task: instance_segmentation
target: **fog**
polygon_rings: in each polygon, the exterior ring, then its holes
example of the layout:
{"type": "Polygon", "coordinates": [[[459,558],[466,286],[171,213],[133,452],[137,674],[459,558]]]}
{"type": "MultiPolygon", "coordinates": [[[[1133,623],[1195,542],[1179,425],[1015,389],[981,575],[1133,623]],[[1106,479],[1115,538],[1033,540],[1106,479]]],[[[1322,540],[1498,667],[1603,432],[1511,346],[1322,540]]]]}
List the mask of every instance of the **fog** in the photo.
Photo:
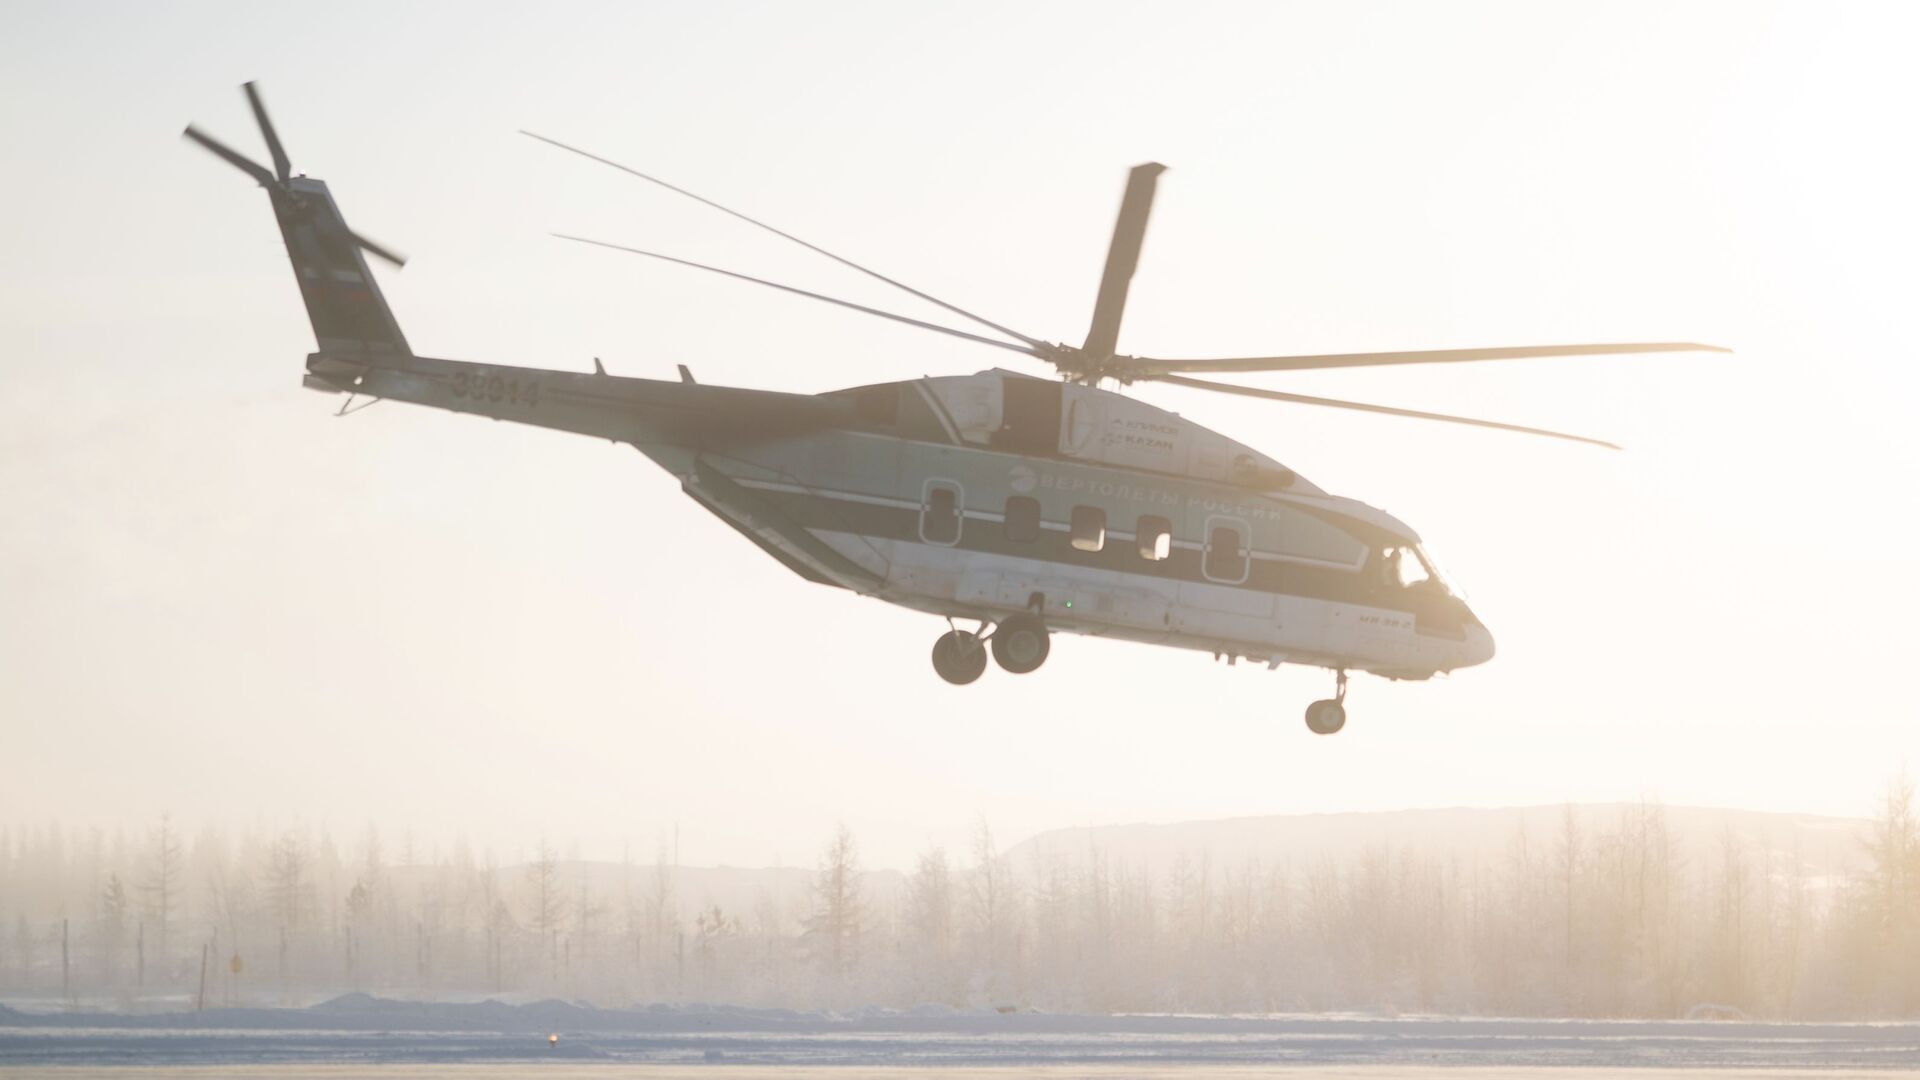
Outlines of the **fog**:
{"type": "Polygon", "coordinates": [[[966,850],[925,849],[905,871],[867,865],[850,830],[836,829],[806,868],[738,869],[678,865],[667,846],[610,863],[581,860],[544,841],[521,862],[464,844],[428,850],[370,829],[351,839],[304,829],[182,831],[167,818],[134,835],[37,828],[0,836],[0,903],[14,922],[0,949],[0,995],[34,1004],[130,1009],[308,1004],[351,992],[432,999],[561,999],[603,1004],[715,1002],[806,1009],[923,1005],[1050,1012],[1260,1013],[1317,1011],[1613,1018],[1905,1018],[1920,1000],[1920,824],[1908,782],[1888,787],[1871,819],[1808,818],[1639,804],[1272,818],[1050,833],[1002,848],[984,821],[966,850]]]}
{"type": "Polygon", "coordinates": [[[1920,479],[1914,304],[1920,164],[1909,139],[1915,13],[1897,5],[1197,5],[657,5],[260,7],[24,4],[0,17],[0,137],[12,209],[0,223],[0,893],[6,995],[179,1002],[196,987],[199,950],[247,957],[236,995],[279,1002],[349,987],[776,1002],[945,1000],[1094,1009],[1381,1008],[1667,1016],[1710,1000],[1769,1016],[1907,1015],[1914,991],[1883,966],[1910,947],[1868,824],[1854,861],[1810,871],[1775,841],[1741,834],[1675,852],[1660,910],[1621,900],[1621,860],[1654,842],[1622,805],[1873,819],[1890,775],[1920,754],[1909,680],[1920,581],[1903,556],[1920,479]],[[1127,167],[1167,162],[1119,347],[1169,357],[1623,340],[1705,340],[1736,352],[1299,373],[1258,385],[1575,431],[1619,441],[1625,453],[1140,384],[1125,391],[1255,446],[1329,490],[1379,505],[1418,528],[1500,642],[1492,663],[1424,684],[1355,677],[1342,734],[1309,736],[1300,709],[1334,688],[1325,670],[1212,664],[1205,654],[1059,635],[1043,671],[950,688],[928,669],[941,620],[806,583],[736,535],[630,447],[385,402],[343,418],[299,381],[314,340],[265,197],[178,134],[190,121],[264,158],[238,85],[258,78],[297,170],[325,178],[353,227],[412,256],[404,271],[375,270],[409,340],[424,355],[661,378],[802,392],[1025,362],[999,352],[548,237],[559,230],[644,246],[931,318],[872,283],[724,217],[514,134],[528,127],[634,164],[1050,341],[1083,333],[1127,167]],[[1537,825],[1485,844],[1405,836],[1209,862],[1212,839],[1136,856],[1011,852],[1010,842],[1075,829],[1277,815],[1583,805],[1576,842],[1537,825]],[[819,960],[820,853],[844,826],[864,867],[857,965],[826,973],[819,960]],[[179,848],[179,911],[150,912],[161,821],[179,848]],[[988,930],[971,904],[1004,859],[1008,920],[988,930]],[[543,865],[565,899],[528,908],[528,867],[543,865]],[[721,866],[785,869],[735,886],[691,876],[721,866]],[[667,879],[674,915],[635,919],[667,879]]]}

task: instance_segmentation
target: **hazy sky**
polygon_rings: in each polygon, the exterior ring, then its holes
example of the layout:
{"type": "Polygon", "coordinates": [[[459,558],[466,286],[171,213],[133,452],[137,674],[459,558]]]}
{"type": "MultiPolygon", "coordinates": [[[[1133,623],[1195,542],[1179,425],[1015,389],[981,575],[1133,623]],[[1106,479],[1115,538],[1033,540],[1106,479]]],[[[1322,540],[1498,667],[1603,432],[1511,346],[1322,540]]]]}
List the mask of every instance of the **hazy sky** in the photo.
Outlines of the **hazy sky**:
{"type": "Polygon", "coordinates": [[[883,866],[986,818],[1007,841],[1048,826],[1266,813],[1627,798],[1853,814],[1920,746],[1913,698],[1918,365],[1914,7],[1894,4],[1279,4],[79,5],[12,2],[0,16],[0,341],[0,820],[301,822],[356,833],[366,821],[498,844],[504,856],[544,831],[606,856],[680,830],[686,862],[807,863],[842,818],[883,866]],[[1151,387],[1143,396],[1270,452],[1324,487],[1386,507],[1422,531],[1500,642],[1494,663],[1425,685],[1356,681],[1343,735],[1312,738],[1300,710],[1332,686],[1322,670],[1215,666],[1205,655],[1065,637],[1042,672],[951,689],[929,670],[937,620],[805,583],[757,552],[630,448],[386,403],[344,420],[298,382],[312,338],[263,195],[178,135],[189,120],[264,158],[237,85],[258,77],[297,168],[328,180],[352,225],[413,257],[383,284],[416,351],[433,355],[667,378],[683,362],[703,381],[801,391],[994,366],[1000,354],[724,281],[546,238],[555,229],[646,245],[921,315],[911,300],[696,205],[514,135],[528,126],[655,172],[1032,334],[1079,341],[1128,166],[1166,162],[1121,350],[1195,356],[1620,340],[1710,340],[1739,353],[1265,376],[1265,385],[1614,437],[1628,453],[1151,387]]]}

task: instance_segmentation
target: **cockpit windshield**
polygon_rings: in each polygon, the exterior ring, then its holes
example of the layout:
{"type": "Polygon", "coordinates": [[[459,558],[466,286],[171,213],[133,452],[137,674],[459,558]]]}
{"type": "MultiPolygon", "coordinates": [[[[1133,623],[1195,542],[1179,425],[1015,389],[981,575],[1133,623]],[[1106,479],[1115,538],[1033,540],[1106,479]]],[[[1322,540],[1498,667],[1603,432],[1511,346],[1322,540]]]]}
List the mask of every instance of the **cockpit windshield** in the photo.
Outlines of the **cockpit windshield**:
{"type": "Polygon", "coordinates": [[[1381,551],[1379,558],[1384,584],[1403,589],[1417,589],[1455,595],[1435,565],[1423,550],[1416,545],[1389,547],[1381,551]]]}

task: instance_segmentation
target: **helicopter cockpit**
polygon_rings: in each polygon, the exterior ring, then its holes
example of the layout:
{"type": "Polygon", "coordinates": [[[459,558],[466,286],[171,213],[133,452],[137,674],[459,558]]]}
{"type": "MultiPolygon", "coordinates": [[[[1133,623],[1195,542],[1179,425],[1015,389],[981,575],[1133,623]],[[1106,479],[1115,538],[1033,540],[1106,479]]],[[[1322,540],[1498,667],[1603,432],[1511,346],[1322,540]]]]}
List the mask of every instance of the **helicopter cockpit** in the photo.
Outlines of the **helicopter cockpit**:
{"type": "Polygon", "coordinates": [[[1440,591],[1451,596],[1452,592],[1427,554],[1417,544],[1383,548],[1376,552],[1376,563],[1382,584],[1406,590],[1440,591]]]}
{"type": "Polygon", "coordinates": [[[1376,548],[1371,554],[1368,568],[1377,596],[1415,615],[1417,632],[1444,636],[1457,639],[1464,637],[1467,626],[1479,624],[1465,601],[1448,582],[1428,553],[1417,543],[1376,548]]]}

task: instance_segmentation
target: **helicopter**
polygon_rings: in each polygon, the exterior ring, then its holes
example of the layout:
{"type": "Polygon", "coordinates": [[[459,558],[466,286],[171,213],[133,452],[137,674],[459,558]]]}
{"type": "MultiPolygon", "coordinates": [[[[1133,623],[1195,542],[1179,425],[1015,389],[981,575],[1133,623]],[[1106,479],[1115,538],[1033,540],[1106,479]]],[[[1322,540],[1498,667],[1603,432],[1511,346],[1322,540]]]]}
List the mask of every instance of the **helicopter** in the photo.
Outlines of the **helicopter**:
{"type": "Polygon", "coordinates": [[[1053,367],[1053,378],[998,368],[805,394],[698,383],[684,364],[674,380],[611,375],[597,358],[587,373],[419,356],[410,347],[365,257],[403,267],[405,258],[350,229],[324,181],[296,174],[253,82],[242,87],[273,164],[264,166],[190,124],[183,135],[245,173],[267,191],[317,341],[302,378],[306,389],[347,397],[342,416],[361,398],[405,402],[627,443],[678,478],[685,493],[797,576],[945,619],[931,652],[934,672],[951,685],[974,683],[989,663],[1016,675],[1040,669],[1058,632],[1210,652],[1218,660],[1318,666],[1335,673],[1335,695],[1306,707],[1308,730],[1326,736],[1343,729],[1349,672],[1418,681],[1489,661],[1495,641],[1405,523],[1367,503],[1329,493],[1258,449],[1102,384],[1161,383],[1268,400],[1436,421],[1617,448],[1601,440],[1520,425],[1312,396],[1195,378],[1215,374],[1722,349],[1690,342],[1586,344],[1217,359],[1164,359],[1118,353],[1118,333],[1163,164],[1145,163],[1129,171],[1087,334],[1079,346],[1028,336],[650,174],[529,131],[522,134],[699,202],[916,297],[980,328],[960,329],[641,248],[570,235],[562,238],[725,276],[1027,357],[1053,367]]]}

